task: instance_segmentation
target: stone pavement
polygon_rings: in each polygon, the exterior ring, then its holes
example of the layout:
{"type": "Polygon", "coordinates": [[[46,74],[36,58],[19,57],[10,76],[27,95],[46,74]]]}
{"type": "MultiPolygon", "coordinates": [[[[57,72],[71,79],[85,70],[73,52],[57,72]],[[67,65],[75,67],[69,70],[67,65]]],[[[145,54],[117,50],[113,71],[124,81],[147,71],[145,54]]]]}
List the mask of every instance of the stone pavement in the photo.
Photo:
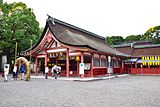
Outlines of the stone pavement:
{"type": "Polygon", "coordinates": [[[15,81],[17,80],[12,81],[11,78],[11,74],[9,77],[9,81],[7,82],[3,82],[3,78],[1,76],[0,79],[0,107],[160,107],[160,76],[132,76],[134,75],[127,76],[120,78],[106,79],[99,81],[85,82],[81,82],[66,80],[60,80],[60,77],[58,80],[52,79],[54,78],[49,79],[39,78],[40,79],[33,78],[32,77],[30,81],[21,81],[23,80],[15,81]]]}

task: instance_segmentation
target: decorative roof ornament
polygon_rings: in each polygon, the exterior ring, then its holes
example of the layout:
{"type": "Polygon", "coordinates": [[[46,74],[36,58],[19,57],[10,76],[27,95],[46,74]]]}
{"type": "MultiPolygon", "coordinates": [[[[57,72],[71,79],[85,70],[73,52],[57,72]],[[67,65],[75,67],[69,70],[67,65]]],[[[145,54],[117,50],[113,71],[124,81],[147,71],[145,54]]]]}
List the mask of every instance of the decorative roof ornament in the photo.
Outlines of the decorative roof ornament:
{"type": "Polygon", "coordinates": [[[49,21],[53,23],[53,25],[55,25],[54,20],[54,18],[47,14],[48,18],[47,21],[49,21]]]}

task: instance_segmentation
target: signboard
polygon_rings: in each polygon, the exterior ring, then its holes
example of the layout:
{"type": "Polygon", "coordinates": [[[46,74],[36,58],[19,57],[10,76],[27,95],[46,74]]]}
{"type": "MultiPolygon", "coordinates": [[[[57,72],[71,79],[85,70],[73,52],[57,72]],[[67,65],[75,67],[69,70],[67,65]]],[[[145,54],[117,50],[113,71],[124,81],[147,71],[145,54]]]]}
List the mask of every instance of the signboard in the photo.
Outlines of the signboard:
{"type": "Polygon", "coordinates": [[[84,74],[84,63],[79,63],[79,67],[80,71],[79,74],[84,74]]]}

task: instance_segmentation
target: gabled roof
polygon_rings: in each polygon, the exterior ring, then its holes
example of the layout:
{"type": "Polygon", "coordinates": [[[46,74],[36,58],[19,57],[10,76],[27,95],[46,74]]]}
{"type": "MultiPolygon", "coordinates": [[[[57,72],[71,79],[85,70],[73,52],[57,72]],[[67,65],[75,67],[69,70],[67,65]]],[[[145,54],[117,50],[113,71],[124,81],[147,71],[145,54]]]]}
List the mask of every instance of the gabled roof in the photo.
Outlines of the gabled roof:
{"type": "Polygon", "coordinates": [[[144,45],[145,44],[139,45],[140,44],[136,45],[132,46],[133,47],[129,46],[125,46],[127,47],[121,46],[115,46],[116,49],[123,53],[130,55],[131,57],[135,57],[150,56],[159,56],[160,54],[160,50],[159,52],[160,48],[160,44],[149,44],[149,41],[148,43],[144,45]]]}
{"type": "Polygon", "coordinates": [[[115,49],[108,46],[105,42],[105,38],[90,32],[77,27],[67,23],[61,21],[57,19],[53,19],[50,15],[46,22],[46,25],[42,34],[38,41],[32,48],[32,49],[36,48],[41,41],[43,37],[44,37],[47,30],[49,27],[49,29],[54,36],[60,43],[71,46],[81,47],[85,47],[90,49],[93,50],[107,53],[112,55],[123,56],[127,57],[129,55],[127,55],[115,50],[115,49]]]}
{"type": "Polygon", "coordinates": [[[135,48],[132,54],[132,57],[136,57],[149,56],[159,56],[160,54],[160,46],[158,47],[154,47],[140,48],[135,48]]]}

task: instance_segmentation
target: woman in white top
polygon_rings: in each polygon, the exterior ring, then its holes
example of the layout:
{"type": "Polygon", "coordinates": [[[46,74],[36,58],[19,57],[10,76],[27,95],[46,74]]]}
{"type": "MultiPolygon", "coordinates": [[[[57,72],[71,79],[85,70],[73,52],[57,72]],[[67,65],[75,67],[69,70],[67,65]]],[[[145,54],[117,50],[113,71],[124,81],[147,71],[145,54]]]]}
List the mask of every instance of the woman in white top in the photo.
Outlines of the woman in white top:
{"type": "Polygon", "coordinates": [[[13,72],[13,79],[17,79],[17,65],[14,65],[13,72]]]}

